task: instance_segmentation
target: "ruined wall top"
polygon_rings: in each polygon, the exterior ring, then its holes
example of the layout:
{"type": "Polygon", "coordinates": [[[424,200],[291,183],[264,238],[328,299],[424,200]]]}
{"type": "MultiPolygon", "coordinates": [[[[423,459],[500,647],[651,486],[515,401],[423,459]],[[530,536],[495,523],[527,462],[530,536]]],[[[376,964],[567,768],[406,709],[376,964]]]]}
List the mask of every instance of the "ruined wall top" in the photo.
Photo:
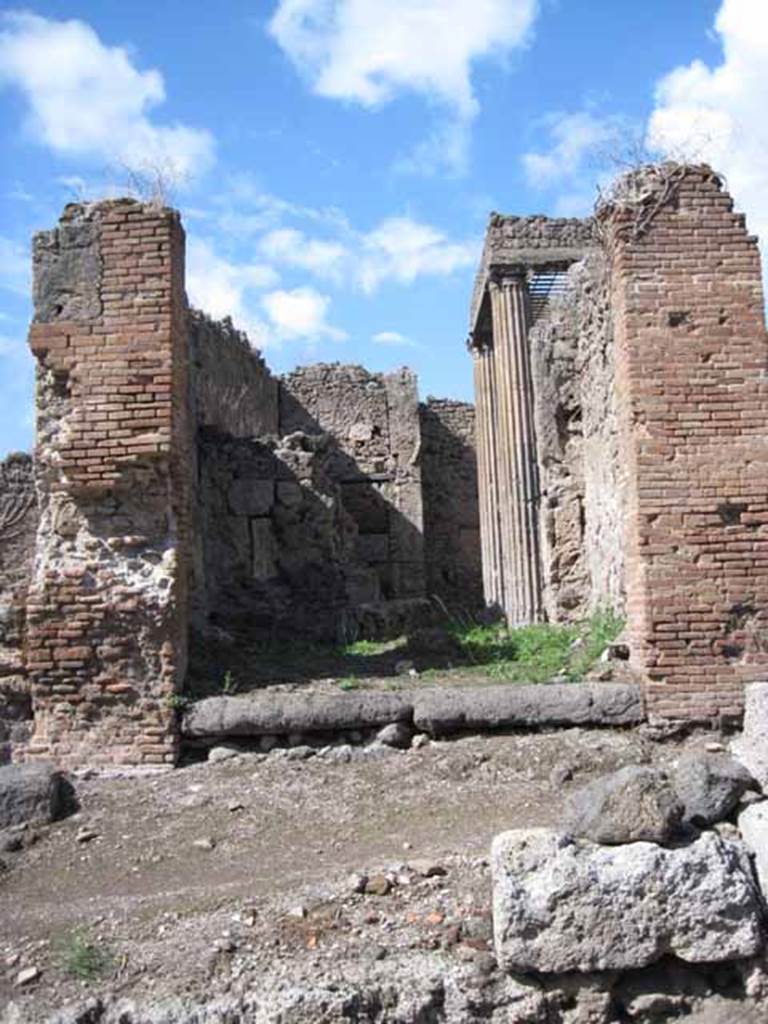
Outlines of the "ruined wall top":
{"type": "Polygon", "coordinates": [[[250,437],[278,434],[278,381],[271,373],[260,353],[251,346],[246,334],[236,329],[230,319],[216,320],[197,310],[188,309],[187,321],[194,417],[198,427],[212,427],[236,437],[250,437]]]}
{"type": "Polygon", "coordinates": [[[596,221],[592,218],[550,218],[542,215],[522,216],[505,215],[494,212],[490,216],[479,268],[475,280],[471,307],[470,326],[474,327],[479,313],[482,297],[489,275],[495,267],[519,267],[527,270],[549,266],[567,264],[581,258],[588,250],[596,248],[599,243],[596,221]]]}

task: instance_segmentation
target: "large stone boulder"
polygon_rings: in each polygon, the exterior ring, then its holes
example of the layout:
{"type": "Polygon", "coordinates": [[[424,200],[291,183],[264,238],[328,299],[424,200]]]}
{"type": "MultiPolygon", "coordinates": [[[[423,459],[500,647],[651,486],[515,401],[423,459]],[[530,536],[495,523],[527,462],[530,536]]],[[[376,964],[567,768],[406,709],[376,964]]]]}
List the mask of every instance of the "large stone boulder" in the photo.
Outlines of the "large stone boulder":
{"type": "Polygon", "coordinates": [[[704,826],[724,820],[735,808],[743,794],[749,789],[757,788],[756,783],[749,771],[740,763],[727,755],[701,752],[692,752],[682,755],[674,769],[672,780],[676,792],[684,808],[683,821],[698,826],[704,826]]]}
{"type": "Polygon", "coordinates": [[[764,899],[768,904],[768,801],[748,805],[739,815],[738,826],[745,844],[754,860],[755,871],[764,899]]]}
{"type": "Polygon", "coordinates": [[[669,849],[642,842],[616,847],[599,846],[547,829],[509,831],[495,837],[492,846],[494,932],[497,958],[504,969],[514,972],[584,972],[643,967],[670,953],[688,962],[708,962],[747,958],[761,949],[761,909],[746,850],[740,842],[724,839],[711,831],[684,847],[669,849]]]}
{"type": "Polygon", "coordinates": [[[749,683],[745,688],[745,709],[742,734],[731,743],[731,751],[740,763],[744,765],[762,788],[768,791],[768,683],[749,683]]]}
{"type": "Polygon", "coordinates": [[[588,839],[596,843],[617,844],[639,841],[666,843],[674,836],[680,826],[682,807],[665,774],[655,769],[639,766],[629,766],[602,777],[574,792],[568,801],[565,820],[565,828],[575,836],[588,839]]]}
{"type": "Polygon", "coordinates": [[[0,829],[26,822],[47,823],[65,816],[74,809],[74,792],[71,785],[62,773],[57,771],[50,764],[28,764],[24,765],[9,765],[0,767],[0,829]]]}

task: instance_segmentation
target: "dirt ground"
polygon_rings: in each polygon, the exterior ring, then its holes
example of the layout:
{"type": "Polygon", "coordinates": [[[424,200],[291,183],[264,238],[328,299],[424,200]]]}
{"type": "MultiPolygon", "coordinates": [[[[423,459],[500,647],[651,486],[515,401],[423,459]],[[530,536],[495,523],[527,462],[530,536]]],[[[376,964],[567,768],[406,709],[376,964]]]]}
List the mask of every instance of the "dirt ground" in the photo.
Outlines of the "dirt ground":
{"type": "Polygon", "coordinates": [[[439,949],[492,972],[488,851],[492,835],[507,828],[558,824],[567,792],[603,772],[630,763],[669,763],[685,748],[711,746],[719,737],[710,732],[660,742],[643,730],[568,729],[546,732],[465,737],[402,752],[380,747],[338,747],[308,754],[307,748],[239,755],[217,763],[203,762],[157,776],[78,779],[76,783],[81,810],[66,820],[24,833],[24,850],[2,854],[7,869],[0,876],[0,1007],[12,998],[22,1008],[24,1021],[42,1019],[46,1011],[94,992],[128,993],[136,999],[182,993],[202,998],[213,983],[220,987],[278,961],[305,969],[347,959],[396,957],[415,949],[439,949]],[[77,930],[107,959],[96,977],[85,980],[73,976],[73,935],[77,930]],[[40,976],[24,987],[15,984],[21,970],[35,967],[40,976]],[[375,892],[357,892],[366,878],[375,892]]]}

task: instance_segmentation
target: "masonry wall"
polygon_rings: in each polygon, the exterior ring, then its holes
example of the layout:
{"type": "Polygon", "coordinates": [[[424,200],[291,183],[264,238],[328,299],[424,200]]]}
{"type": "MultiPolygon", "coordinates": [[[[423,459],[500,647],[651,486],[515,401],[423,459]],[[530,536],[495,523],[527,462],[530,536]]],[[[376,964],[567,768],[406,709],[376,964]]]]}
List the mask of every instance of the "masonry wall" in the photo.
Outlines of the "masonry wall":
{"type": "Polygon", "coordinates": [[[430,596],[436,595],[450,610],[473,611],[483,605],[483,592],[480,548],[477,461],[475,445],[475,410],[472,404],[452,400],[430,398],[420,408],[421,452],[421,472],[423,495],[425,560],[427,591],[430,596]]]}
{"type": "Polygon", "coordinates": [[[294,433],[281,439],[238,439],[205,430],[199,439],[200,488],[208,623],[247,646],[276,641],[308,642],[340,639],[340,627],[353,594],[348,591],[347,570],[353,558],[355,527],[342,508],[339,489],[328,473],[331,439],[326,435],[294,433]]]}
{"type": "Polygon", "coordinates": [[[616,403],[613,328],[606,261],[600,252],[594,252],[570,266],[563,292],[550,300],[540,318],[530,327],[529,336],[533,374],[536,441],[540,486],[540,529],[544,608],[549,621],[580,620],[597,608],[610,608],[620,615],[624,609],[624,468],[619,450],[616,403]]]}
{"type": "Polygon", "coordinates": [[[647,680],[647,706],[652,717],[702,719],[741,712],[743,683],[765,677],[768,655],[765,639],[768,614],[768,385],[766,370],[767,344],[758,247],[716,176],[707,168],[665,168],[630,178],[603,214],[613,271],[613,307],[616,318],[616,373],[622,456],[628,469],[626,530],[628,630],[633,661],[647,680]]]}
{"type": "Polygon", "coordinates": [[[358,366],[320,364],[299,369],[281,379],[280,396],[280,433],[286,436],[298,430],[309,434],[328,433],[335,441],[328,472],[341,489],[341,502],[357,527],[355,559],[363,568],[373,570],[378,580],[378,600],[423,598],[425,587],[418,395],[415,375],[407,369],[388,374],[373,374],[358,366]]]}
{"type": "Polygon", "coordinates": [[[258,437],[278,434],[278,381],[270,372],[260,354],[252,348],[245,334],[235,329],[230,320],[217,321],[196,310],[188,310],[189,353],[191,372],[193,416],[197,427],[209,427],[237,438],[258,437]]]}
{"type": "Polygon", "coordinates": [[[36,475],[41,502],[36,559],[27,602],[27,664],[34,705],[34,735],[22,756],[51,758],[61,764],[104,763],[153,765],[173,762],[176,748],[174,713],[168,700],[180,686],[186,671],[188,556],[191,545],[191,472],[186,311],[184,298],[183,233],[176,212],[124,200],[67,207],[57,229],[37,235],[34,242],[34,317],[29,342],[38,364],[36,475]]]}
{"type": "Polygon", "coordinates": [[[29,735],[32,707],[24,649],[27,586],[33,570],[38,511],[31,457],[24,454],[14,454],[0,462],[0,765],[10,759],[11,746],[25,742],[29,735]]]}
{"type": "Polygon", "coordinates": [[[594,248],[599,242],[592,219],[568,218],[551,218],[540,215],[514,216],[492,213],[489,218],[480,264],[474,282],[470,313],[470,323],[475,326],[491,268],[502,266],[533,266],[543,262],[566,263],[580,259],[588,249],[594,248]]]}

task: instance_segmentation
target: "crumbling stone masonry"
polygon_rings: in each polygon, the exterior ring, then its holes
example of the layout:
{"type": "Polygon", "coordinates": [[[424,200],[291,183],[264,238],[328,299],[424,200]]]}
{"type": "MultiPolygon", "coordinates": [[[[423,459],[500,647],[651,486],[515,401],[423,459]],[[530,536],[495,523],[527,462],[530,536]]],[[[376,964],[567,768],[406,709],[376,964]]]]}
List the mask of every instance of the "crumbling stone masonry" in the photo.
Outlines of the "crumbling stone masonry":
{"type": "Polygon", "coordinates": [[[475,411],[472,405],[454,400],[429,398],[420,408],[422,456],[421,460],[425,555],[428,594],[440,597],[450,609],[462,613],[483,605],[482,578],[478,568],[481,564],[475,435],[475,411]]]}
{"type": "Polygon", "coordinates": [[[472,502],[477,498],[467,455],[457,473],[457,452],[467,439],[452,440],[454,409],[419,407],[415,378],[408,370],[382,375],[340,365],[304,368],[280,381],[228,320],[217,322],[188,307],[184,291],[184,234],[177,212],[127,200],[67,206],[58,227],[34,240],[34,317],[29,340],[38,364],[36,457],[13,456],[0,465],[0,738],[4,758],[50,758],[62,765],[104,764],[163,765],[175,761],[179,734],[174,704],[192,670],[208,671],[193,660],[220,641],[257,650],[263,641],[351,639],[409,627],[430,612],[429,588],[447,604],[455,597],[451,544],[456,542],[456,572],[471,581],[472,502]],[[422,476],[455,492],[442,514],[440,544],[425,547],[422,476]],[[444,440],[422,447],[423,416],[444,440]]]}
{"type": "Polygon", "coordinates": [[[744,683],[764,676],[768,653],[768,350],[758,247],[711,168],[670,165],[642,168],[620,180],[591,221],[492,216],[473,302],[471,346],[475,360],[484,587],[486,600],[499,606],[513,623],[569,618],[601,605],[625,612],[631,660],[646,682],[647,707],[652,717],[702,719],[739,714],[744,683]]]}
{"type": "Polygon", "coordinates": [[[167,699],[180,689],[186,672],[188,565],[191,542],[191,428],[188,412],[188,374],[183,233],[177,213],[127,202],[68,207],[57,229],[37,235],[34,244],[34,317],[29,342],[38,362],[38,439],[36,459],[40,519],[35,559],[26,604],[26,659],[34,712],[34,731],[25,756],[48,756],[61,763],[104,761],[150,764],[173,762],[177,751],[174,712],[167,699]]]}
{"type": "Polygon", "coordinates": [[[26,740],[31,712],[31,699],[27,681],[23,639],[27,589],[34,559],[38,512],[34,487],[33,464],[29,455],[13,454],[0,463],[0,762],[5,761],[11,745],[26,740]]]}

